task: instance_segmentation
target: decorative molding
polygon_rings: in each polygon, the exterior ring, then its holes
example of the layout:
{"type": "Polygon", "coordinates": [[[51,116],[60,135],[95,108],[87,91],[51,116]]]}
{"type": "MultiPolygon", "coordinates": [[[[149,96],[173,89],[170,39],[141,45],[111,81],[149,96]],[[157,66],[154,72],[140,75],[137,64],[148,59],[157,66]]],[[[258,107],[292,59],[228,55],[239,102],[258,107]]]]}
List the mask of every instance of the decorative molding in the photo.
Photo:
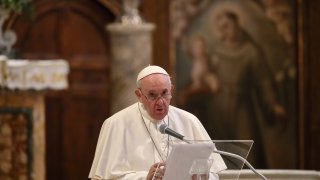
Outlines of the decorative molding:
{"type": "MultiPolygon", "coordinates": [[[[269,170],[263,169],[261,169],[256,171],[264,175],[270,180],[302,180],[300,179],[307,180],[319,180],[320,178],[320,173],[319,171],[309,170],[281,170],[267,169],[269,170]]],[[[257,180],[261,178],[259,177],[250,170],[246,169],[244,169],[240,171],[238,170],[226,170],[218,173],[221,180],[234,179],[234,177],[238,175],[240,172],[240,176],[239,179],[253,180],[257,180]]]]}
{"type": "Polygon", "coordinates": [[[12,90],[16,89],[21,90],[27,90],[31,89],[38,90],[43,90],[48,89],[59,90],[68,89],[68,78],[67,78],[69,71],[69,65],[67,61],[63,60],[39,60],[35,61],[27,60],[7,60],[5,61],[1,61],[1,66],[5,66],[0,68],[0,75],[2,75],[1,79],[3,83],[1,83],[4,87],[12,90]]]}
{"type": "Polygon", "coordinates": [[[25,177],[29,180],[33,180],[33,120],[33,116],[32,109],[28,108],[19,108],[5,107],[1,107],[0,110],[0,136],[2,140],[1,143],[0,154],[5,154],[7,151],[11,156],[6,157],[9,163],[2,159],[0,165],[1,168],[0,173],[0,178],[5,178],[13,179],[25,177]],[[24,152],[28,156],[24,160],[24,152]],[[9,143],[12,146],[8,148],[9,143]],[[6,173],[1,171],[8,171],[6,173]],[[26,147],[23,147],[25,143],[26,147]]]}

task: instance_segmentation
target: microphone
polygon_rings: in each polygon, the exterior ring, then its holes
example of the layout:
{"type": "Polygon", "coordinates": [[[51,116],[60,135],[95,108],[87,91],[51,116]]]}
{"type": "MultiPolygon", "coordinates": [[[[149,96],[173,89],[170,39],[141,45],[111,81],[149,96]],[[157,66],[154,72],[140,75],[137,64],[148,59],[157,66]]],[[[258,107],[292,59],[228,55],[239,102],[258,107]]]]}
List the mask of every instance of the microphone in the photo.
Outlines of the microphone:
{"type": "MultiPolygon", "coordinates": [[[[256,170],[246,159],[236,154],[231,153],[223,151],[217,150],[213,150],[214,153],[216,153],[227,156],[235,158],[242,161],[243,162],[258,176],[262,179],[265,180],[267,180],[267,178],[256,170]]],[[[183,141],[189,144],[191,144],[191,142],[187,140],[185,140],[183,135],[180,134],[169,128],[166,124],[162,124],[161,126],[160,124],[159,131],[163,134],[167,134],[183,141]]]]}
{"type": "Polygon", "coordinates": [[[159,128],[159,131],[163,134],[167,134],[181,140],[183,140],[184,136],[178,133],[171,129],[165,124],[161,124],[159,128]]]}

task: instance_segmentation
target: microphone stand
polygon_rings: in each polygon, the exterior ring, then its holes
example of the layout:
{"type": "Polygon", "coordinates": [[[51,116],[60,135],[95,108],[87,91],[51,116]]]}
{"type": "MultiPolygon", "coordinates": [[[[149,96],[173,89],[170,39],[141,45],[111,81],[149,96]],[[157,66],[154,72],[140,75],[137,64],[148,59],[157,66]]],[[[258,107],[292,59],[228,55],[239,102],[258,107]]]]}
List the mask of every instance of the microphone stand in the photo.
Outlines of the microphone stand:
{"type": "Polygon", "coordinates": [[[232,153],[226,152],[225,151],[213,150],[214,153],[222,154],[223,155],[232,157],[240,160],[244,162],[253,172],[264,180],[267,180],[267,178],[256,170],[246,159],[238,155],[232,153]]]}

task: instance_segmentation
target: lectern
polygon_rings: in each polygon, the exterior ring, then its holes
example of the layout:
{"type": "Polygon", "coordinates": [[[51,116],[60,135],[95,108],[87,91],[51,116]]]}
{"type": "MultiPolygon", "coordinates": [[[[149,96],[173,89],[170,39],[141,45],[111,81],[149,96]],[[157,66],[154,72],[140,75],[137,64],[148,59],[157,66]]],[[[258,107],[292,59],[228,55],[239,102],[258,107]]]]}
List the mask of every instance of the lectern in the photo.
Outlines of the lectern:
{"type": "MultiPolygon", "coordinates": [[[[169,142],[171,148],[171,152],[167,160],[166,171],[164,176],[164,180],[180,178],[187,179],[192,179],[194,171],[204,172],[207,170],[203,169],[207,166],[209,167],[209,171],[219,175],[219,172],[215,171],[216,167],[221,165],[217,165],[215,161],[215,156],[216,158],[218,153],[222,158],[225,165],[225,170],[238,170],[238,173],[234,174],[230,179],[239,179],[241,170],[247,162],[246,160],[253,144],[253,140],[221,140],[199,141],[183,141],[175,140],[169,142]],[[195,167],[198,162],[203,162],[197,167],[195,167]],[[210,161],[203,161],[206,159],[210,161]]],[[[246,164],[250,166],[250,164],[246,164]]]]}

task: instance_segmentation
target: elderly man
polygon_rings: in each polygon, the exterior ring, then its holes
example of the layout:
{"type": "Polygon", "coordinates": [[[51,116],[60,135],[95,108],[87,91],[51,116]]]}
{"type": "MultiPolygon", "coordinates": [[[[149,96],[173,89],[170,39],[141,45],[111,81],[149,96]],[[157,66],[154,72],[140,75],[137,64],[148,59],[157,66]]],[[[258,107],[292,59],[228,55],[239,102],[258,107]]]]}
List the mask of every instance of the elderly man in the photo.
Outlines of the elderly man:
{"type": "MultiPolygon", "coordinates": [[[[165,169],[165,162],[170,152],[169,141],[172,137],[159,133],[159,128],[161,124],[165,124],[172,129],[184,135],[186,139],[195,140],[210,140],[209,136],[199,120],[193,114],[169,105],[172,97],[173,86],[171,83],[170,77],[164,69],[158,66],[148,66],[139,73],[137,79],[137,87],[135,93],[139,101],[115,114],[105,121],[100,132],[94,159],[89,176],[92,179],[125,179],[132,180],[145,179],[149,180],[156,179],[162,179],[165,169]]],[[[215,155],[214,160],[215,160],[214,171],[219,171],[226,168],[222,159],[219,155],[215,155]]]]}

